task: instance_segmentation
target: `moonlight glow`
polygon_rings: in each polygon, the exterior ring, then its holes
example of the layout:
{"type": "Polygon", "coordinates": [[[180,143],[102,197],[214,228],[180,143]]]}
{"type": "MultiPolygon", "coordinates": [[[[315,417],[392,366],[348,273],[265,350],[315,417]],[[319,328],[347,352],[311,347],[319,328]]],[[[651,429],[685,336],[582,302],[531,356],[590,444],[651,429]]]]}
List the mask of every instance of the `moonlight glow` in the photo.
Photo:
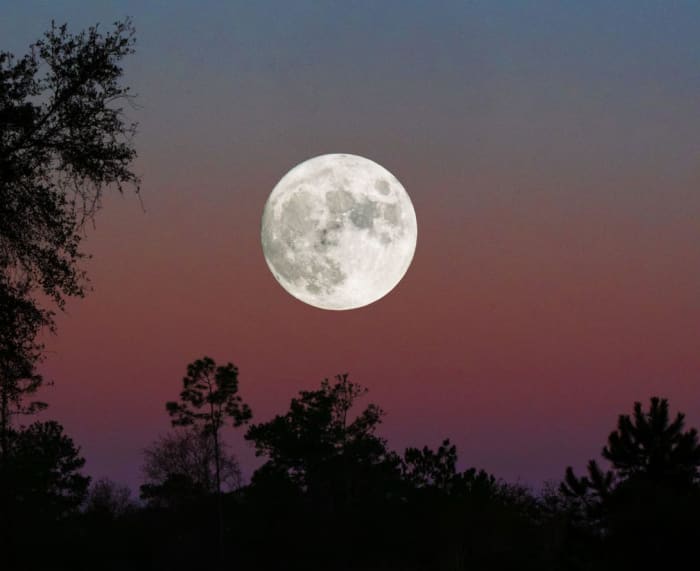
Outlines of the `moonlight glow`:
{"type": "Polygon", "coordinates": [[[417,222],[412,203],[401,183],[388,171],[376,163],[360,156],[344,154],[329,154],[312,158],[296,166],[281,179],[268,198],[262,217],[261,239],[265,259],[275,278],[291,295],[313,306],[325,309],[341,310],[362,307],[382,298],[395,287],[407,271],[414,254],[417,238],[417,222]]]}

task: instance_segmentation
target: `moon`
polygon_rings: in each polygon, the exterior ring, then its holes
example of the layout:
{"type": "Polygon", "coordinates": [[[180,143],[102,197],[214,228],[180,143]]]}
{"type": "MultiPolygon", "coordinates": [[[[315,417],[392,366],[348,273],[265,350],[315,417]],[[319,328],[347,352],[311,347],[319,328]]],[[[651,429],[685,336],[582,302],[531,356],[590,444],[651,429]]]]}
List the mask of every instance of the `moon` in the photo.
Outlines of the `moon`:
{"type": "Polygon", "coordinates": [[[359,308],[375,302],[390,292],[404,276],[412,261],[417,243],[417,222],[414,209],[406,190],[395,176],[378,164],[366,158],[350,154],[326,154],[309,159],[290,170],[274,187],[264,207],[261,228],[262,249],[269,269],[283,288],[294,297],[312,306],[328,310],[345,310],[359,308]]]}

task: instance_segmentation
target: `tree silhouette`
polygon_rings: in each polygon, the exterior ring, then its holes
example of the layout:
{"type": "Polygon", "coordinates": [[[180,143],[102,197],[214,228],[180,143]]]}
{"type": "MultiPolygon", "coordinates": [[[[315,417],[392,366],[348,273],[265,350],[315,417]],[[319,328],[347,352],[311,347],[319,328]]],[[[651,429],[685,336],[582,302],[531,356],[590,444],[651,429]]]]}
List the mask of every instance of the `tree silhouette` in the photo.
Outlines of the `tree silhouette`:
{"type": "Polygon", "coordinates": [[[83,256],[79,250],[81,226],[96,213],[105,187],[115,185],[120,191],[125,184],[137,184],[137,178],[129,168],[136,155],[131,143],[136,125],[125,123],[121,103],[130,99],[129,88],[119,84],[122,75],[121,60],[133,51],[134,31],[129,20],[115,23],[113,32],[102,35],[96,26],[75,35],[68,32],[67,27],[53,24],[44,37],[33,44],[28,54],[18,59],[6,52],[0,53],[0,191],[0,266],[8,280],[38,289],[61,305],[66,296],[81,295],[84,291],[83,274],[76,265],[83,256]]]}
{"type": "Polygon", "coordinates": [[[602,470],[594,459],[589,462],[587,476],[577,477],[569,466],[561,487],[562,494],[580,507],[584,517],[594,529],[602,532],[613,554],[626,564],[644,567],[683,561],[694,549],[693,538],[700,534],[696,513],[700,505],[699,467],[700,463],[700,448],[696,429],[684,430],[685,416],[680,412],[671,420],[667,399],[652,397],[648,411],[643,411],[641,403],[635,402],[633,416],[623,414],[619,416],[616,430],[611,433],[601,455],[612,465],[610,470],[602,470]],[[646,546],[643,552],[637,548],[642,545],[646,546]]]}
{"type": "Polygon", "coordinates": [[[324,379],[319,390],[301,391],[298,398],[292,399],[289,411],[284,415],[279,415],[268,422],[252,425],[244,437],[253,442],[258,456],[268,456],[268,461],[260,470],[259,476],[277,474],[284,477],[320,504],[336,509],[343,507],[362,497],[369,498],[384,487],[380,485],[398,477],[398,458],[387,450],[385,441],[374,433],[385,413],[377,406],[371,403],[351,419],[351,412],[356,400],[365,395],[367,389],[349,381],[347,373],[335,376],[335,383],[324,379]]]}
{"type": "MultiPolygon", "coordinates": [[[[143,471],[147,480],[141,488],[143,498],[156,503],[167,502],[176,483],[188,481],[191,492],[199,490],[204,494],[216,492],[216,466],[213,439],[199,430],[179,429],[161,437],[144,450],[144,460],[143,471]]],[[[224,443],[220,443],[220,476],[222,490],[234,490],[240,486],[241,476],[239,465],[234,455],[228,452],[224,443]]]]}
{"type": "Polygon", "coordinates": [[[50,568],[55,566],[56,554],[62,555],[60,547],[64,529],[68,530],[72,519],[79,516],[79,508],[85,497],[90,478],[79,473],[85,462],[71,438],[65,434],[61,425],[54,421],[34,423],[23,429],[14,428],[8,432],[5,460],[0,468],[0,552],[1,562],[0,567],[10,569],[50,568]]]}
{"type": "Polygon", "coordinates": [[[129,88],[119,84],[122,75],[121,60],[133,51],[134,32],[129,20],[115,23],[112,31],[102,35],[96,26],[74,35],[64,26],[52,25],[42,38],[30,46],[29,53],[19,58],[8,52],[0,52],[0,459],[5,455],[11,417],[16,413],[34,413],[44,405],[38,402],[23,403],[23,398],[36,392],[44,379],[34,370],[44,348],[36,336],[46,325],[53,331],[54,313],[39,300],[50,300],[62,308],[67,297],[84,295],[86,287],[85,275],[78,265],[84,256],[80,249],[83,226],[98,210],[103,192],[108,187],[138,186],[138,179],[129,168],[136,155],[132,143],[136,125],[125,123],[122,104],[131,99],[129,88]]]}
{"type": "Polygon", "coordinates": [[[166,410],[171,417],[173,426],[194,426],[204,434],[212,438],[215,469],[215,484],[217,492],[221,492],[221,454],[220,431],[228,419],[235,428],[248,422],[252,415],[249,406],[243,402],[238,393],[238,369],[231,363],[218,367],[214,360],[206,356],[188,365],[187,374],[183,379],[183,389],[180,394],[180,402],[171,401],[166,403],[166,410]]]}
{"type": "Polygon", "coordinates": [[[13,294],[1,284],[4,276],[0,274],[0,466],[3,462],[7,451],[9,434],[14,416],[24,414],[32,414],[45,408],[46,404],[40,401],[27,401],[40,387],[43,382],[42,376],[36,372],[35,367],[41,356],[42,346],[37,341],[37,336],[44,323],[44,313],[23,294],[18,296],[13,294]]]}
{"type": "Polygon", "coordinates": [[[572,496],[580,496],[590,491],[603,501],[608,497],[616,485],[637,480],[680,488],[693,487],[698,481],[700,462],[700,447],[696,428],[684,431],[685,415],[679,412],[671,422],[667,400],[652,396],[648,412],[643,412],[641,403],[635,402],[633,417],[623,414],[619,416],[617,429],[609,434],[607,445],[603,448],[602,456],[612,464],[612,470],[603,471],[593,459],[588,464],[588,475],[577,479],[571,467],[567,468],[565,481],[562,486],[563,493],[572,496]]]}
{"type": "Polygon", "coordinates": [[[71,438],[64,434],[62,425],[54,421],[34,423],[25,429],[11,432],[9,440],[8,459],[2,473],[2,492],[11,494],[6,503],[13,508],[8,511],[16,515],[20,513],[41,519],[54,519],[63,517],[77,510],[85,498],[90,479],[79,472],[85,462],[71,438]]]}
{"type": "Polygon", "coordinates": [[[426,446],[422,449],[412,448],[406,449],[402,465],[403,476],[414,488],[431,488],[443,491],[449,491],[457,476],[457,448],[450,443],[449,439],[445,439],[436,452],[426,446]]]}
{"type": "Polygon", "coordinates": [[[223,552],[223,504],[221,496],[222,470],[220,432],[228,421],[235,427],[247,423],[252,416],[249,406],[243,402],[238,393],[238,368],[230,362],[218,367],[212,358],[206,356],[187,365],[187,375],[182,379],[183,386],[179,402],[171,401],[166,403],[166,410],[171,417],[173,426],[193,426],[212,439],[215,469],[215,483],[218,501],[220,554],[223,552]]]}
{"type": "Polygon", "coordinates": [[[107,478],[101,478],[92,484],[88,492],[85,504],[85,512],[93,516],[111,519],[115,519],[135,510],[136,506],[131,496],[131,491],[127,486],[121,485],[107,478]]]}

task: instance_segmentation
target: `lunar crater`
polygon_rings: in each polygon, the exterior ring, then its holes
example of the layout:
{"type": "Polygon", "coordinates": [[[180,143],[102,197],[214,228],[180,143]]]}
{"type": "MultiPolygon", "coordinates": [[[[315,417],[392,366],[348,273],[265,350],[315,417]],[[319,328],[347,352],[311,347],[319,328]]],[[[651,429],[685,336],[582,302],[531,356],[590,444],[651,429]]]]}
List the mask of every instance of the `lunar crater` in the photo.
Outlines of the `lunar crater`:
{"type": "Polygon", "coordinates": [[[384,179],[377,179],[375,182],[374,186],[380,193],[384,195],[388,195],[390,192],[390,186],[388,181],[384,179]]]}

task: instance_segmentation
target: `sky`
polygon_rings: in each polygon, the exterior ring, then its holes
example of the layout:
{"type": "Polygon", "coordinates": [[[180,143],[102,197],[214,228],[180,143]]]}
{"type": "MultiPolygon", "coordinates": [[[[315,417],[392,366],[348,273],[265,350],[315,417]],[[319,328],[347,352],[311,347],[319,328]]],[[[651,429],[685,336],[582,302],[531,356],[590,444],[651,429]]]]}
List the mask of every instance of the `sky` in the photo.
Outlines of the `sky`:
{"type": "MultiPolygon", "coordinates": [[[[56,20],[76,30],[130,16],[137,31],[136,51],[125,64],[124,80],[138,96],[138,106],[127,113],[138,124],[136,172],[142,177],[142,206],[133,193],[110,194],[85,240],[92,291],[58,317],[58,335],[48,338],[43,373],[55,383],[41,394],[51,405],[47,415],[60,421],[85,454],[87,473],[139,487],[142,449],[170,428],[164,402],[177,398],[187,363],[204,355],[239,366],[241,394],[259,423],[285,411],[293,395],[341,372],[370,389],[366,401],[378,403],[387,412],[381,431],[392,449],[437,444],[447,436],[458,446],[461,467],[479,466],[506,480],[536,486],[562,477],[567,464],[580,469],[600,452],[619,415],[655,395],[669,398],[672,411],[685,411],[689,425],[700,427],[700,5],[695,2],[335,1],[177,2],[1,1],[0,49],[20,54],[56,20]],[[290,168],[315,155],[336,152],[363,155],[383,165],[401,181],[413,201],[418,221],[418,244],[411,268],[393,292],[371,306],[346,312],[325,311],[303,304],[281,289],[264,262],[259,236],[262,208],[273,187],[290,168]]],[[[237,429],[226,434],[248,477],[260,462],[237,429]]]]}

